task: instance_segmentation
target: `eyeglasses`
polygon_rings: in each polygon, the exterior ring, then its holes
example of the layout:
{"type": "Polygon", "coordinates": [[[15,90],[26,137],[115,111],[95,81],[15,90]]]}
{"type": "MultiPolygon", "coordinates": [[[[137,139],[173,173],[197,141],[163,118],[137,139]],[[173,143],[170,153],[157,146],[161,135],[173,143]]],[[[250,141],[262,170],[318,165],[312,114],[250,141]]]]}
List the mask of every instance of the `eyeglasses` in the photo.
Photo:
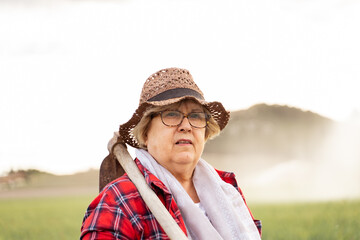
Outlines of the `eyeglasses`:
{"type": "Polygon", "coordinates": [[[193,112],[186,114],[183,113],[179,111],[173,110],[169,110],[156,113],[161,115],[161,119],[164,125],[172,127],[179,126],[182,122],[185,117],[188,119],[190,125],[195,128],[204,128],[206,127],[211,116],[208,114],[204,112],[193,112]]]}

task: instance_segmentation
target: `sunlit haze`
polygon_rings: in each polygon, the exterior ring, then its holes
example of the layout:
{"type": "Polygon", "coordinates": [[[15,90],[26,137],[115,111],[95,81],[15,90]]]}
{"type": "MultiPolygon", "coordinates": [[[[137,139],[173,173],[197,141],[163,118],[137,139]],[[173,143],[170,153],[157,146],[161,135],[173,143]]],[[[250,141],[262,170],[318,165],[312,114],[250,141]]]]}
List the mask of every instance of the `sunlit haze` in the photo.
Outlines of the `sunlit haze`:
{"type": "Polygon", "coordinates": [[[14,1],[0,1],[0,173],[15,169],[34,168],[58,174],[71,173],[99,167],[102,159],[107,155],[107,142],[119,125],[127,121],[137,107],[142,84],[150,74],[167,67],[181,67],[189,70],[209,101],[221,101],[228,110],[245,109],[257,103],[288,105],[311,111],[337,121],[347,121],[360,112],[360,44],[360,1],[305,1],[289,0],[275,1],[226,1],[161,1],[157,0],[151,1],[14,1]]]}

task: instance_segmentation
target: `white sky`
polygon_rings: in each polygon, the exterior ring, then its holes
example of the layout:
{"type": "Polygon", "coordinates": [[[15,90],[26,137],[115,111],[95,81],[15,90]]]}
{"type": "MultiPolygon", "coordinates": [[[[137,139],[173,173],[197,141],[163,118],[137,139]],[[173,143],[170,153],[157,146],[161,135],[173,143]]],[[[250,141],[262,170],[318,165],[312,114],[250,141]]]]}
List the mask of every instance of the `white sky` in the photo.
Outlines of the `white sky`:
{"type": "Polygon", "coordinates": [[[355,110],[360,112],[360,30],[360,1],[356,0],[250,0],[215,0],[89,1],[31,1],[25,5],[19,0],[2,0],[0,6],[0,173],[12,168],[17,169],[35,168],[59,174],[85,170],[91,167],[97,168],[107,153],[106,146],[108,140],[120,124],[128,120],[137,106],[142,85],[147,77],[158,70],[168,67],[181,67],[189,69],[208,101],[219,100],[230,110],[244,109],[256,103],[285,104],[313,111],[336,120],[346,120],[355,110]]]}

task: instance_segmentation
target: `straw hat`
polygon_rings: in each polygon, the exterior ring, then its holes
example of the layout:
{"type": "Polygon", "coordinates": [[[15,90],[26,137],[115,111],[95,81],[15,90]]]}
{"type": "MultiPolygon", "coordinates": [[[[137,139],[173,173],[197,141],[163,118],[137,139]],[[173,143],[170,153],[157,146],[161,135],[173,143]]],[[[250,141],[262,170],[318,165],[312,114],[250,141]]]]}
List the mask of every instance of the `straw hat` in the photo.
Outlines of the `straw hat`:
{"type": "Polygon", "coordinates": [[[208,109],[212,116],[219,126],[221,130],[227,125],[230,115],[220,102],[206,102],[202,92],[195,83],[189,71],[185,69],[175,68],[168,68],[159,71],[151,75],[144,84],[140,97],[139,105],[132,117],[129,121],[121,125],[119,131],[122,141],[135,148],[139,148],[139,145],[132,133],[134,127],[138,124],[147,108],[153,106],[163,106],[178,102],[185,99],[191,99],[195,100],[208,109]]]}

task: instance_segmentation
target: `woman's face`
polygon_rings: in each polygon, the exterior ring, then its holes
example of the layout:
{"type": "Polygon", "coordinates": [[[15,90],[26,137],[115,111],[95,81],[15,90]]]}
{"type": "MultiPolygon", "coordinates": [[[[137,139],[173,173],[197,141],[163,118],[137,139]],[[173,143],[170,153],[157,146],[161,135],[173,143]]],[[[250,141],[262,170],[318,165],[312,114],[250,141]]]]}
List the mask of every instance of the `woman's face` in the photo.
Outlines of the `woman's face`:
{"type": "MultiPolygon", "coordinates": [[[[148,151],[156,160],[161,165],[171,172],[176,171],[180,166],[194,168],[199,160],[204,148],[205,142],[205,128],[195,128],[191,126],[187,118],[184,118],[182,122],[179,126],[172,127],[164,125],[159,114],[151,120],[147,135],[146,143],[148,151]]],[[[203,112],[203,109],[201,105],[195,102],[187,100],[181,103],[181,105],[176,109],[170,109],[173,110],[177,110],[185,114],[185,115],[192,112],[203,112]]]]}

